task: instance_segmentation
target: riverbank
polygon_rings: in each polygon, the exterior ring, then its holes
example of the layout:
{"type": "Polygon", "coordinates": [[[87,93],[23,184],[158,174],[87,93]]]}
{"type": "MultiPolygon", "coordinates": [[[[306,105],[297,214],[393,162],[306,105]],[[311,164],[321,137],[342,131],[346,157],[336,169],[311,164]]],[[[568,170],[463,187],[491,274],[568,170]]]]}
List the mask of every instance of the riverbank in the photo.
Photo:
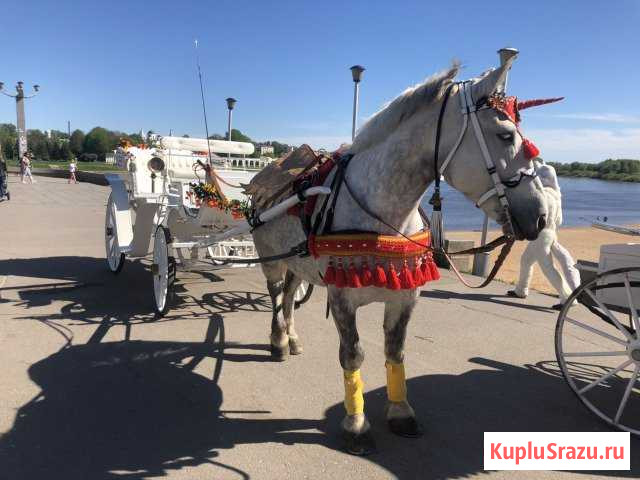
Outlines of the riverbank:
{"type": "MultiPolygon", "coordinates": [[[[558,235],[560,243],[569,250],[575,260],[581,260],[598,261],[601,245],[616,243],[628,243],[639,242],[639,238],[614,233],[589,227],[560,228],[558,235]]],[[[517,281],[520,269],[519,264],[521,255],[528,242],[516,242],[509,256],[497,276],[499,280],[513,284],[517,281]]],[[[542,292],[555,294],[555,292],[540,270],[537,264],[534,268],[534,273],[530,287],[542,292]]],[[[460,239],[473,240],[478,245],[480,241],[481,232],[457,231],[455,232],[447,232],[447,238],[456,240],[460,239]]],[[[489,239],[495,238],[501,234],[497,231],[489,231],[489,239]]],[[[494,262],[497,257],[498,250],[491,255],[494,262]]]]}

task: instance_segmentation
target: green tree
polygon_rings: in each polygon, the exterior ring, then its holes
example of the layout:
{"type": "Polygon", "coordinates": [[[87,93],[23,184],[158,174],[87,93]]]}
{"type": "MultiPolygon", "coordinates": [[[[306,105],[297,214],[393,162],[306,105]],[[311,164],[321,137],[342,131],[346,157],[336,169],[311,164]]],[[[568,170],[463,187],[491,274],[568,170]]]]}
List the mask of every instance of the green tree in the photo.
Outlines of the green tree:
{"type": "Polygon", "coordinates": [[[47,136],[43,132],[38,129],[34,129],[30,130],[27,130],[27,136],[28,148],[34,156],[36,160],[48,161],[50,160],[48,140],[47,136]]]}
{"type": "Polygon", "coordinates": [[[84,152],[96,154],[100,161],[105,161],[105,154],[115,149],[117,142],[112,133],[113,133],[101,127],[94,127],[86,136],[84,142],[84,152]]]}
{"type": "Polygon", "coordinates": [[[8,161],[13,159],[17,157],[17,133],[15,125],[11,124],[0,124],[0,148],[2,151],[6,160],[8,161]]]}
{"type": "MultiPolygon", "coordinates": [[[[231,132],[231,141],[245,142],[249,143],[253,143],[252,139],[237,129],[232,129],[231,132]]],[[[228,138],[228,131],[227,133],[227,137],[224,139],[228,138]]]]}
{"type": "Polygon", "coordinates": [[[70,147],[70,142],[66,141],[64,141],[59,144],[58,155],[58,159],[65,162],[70,161],[73,156],[70,147]]]}
{"type": "Polygon", "coordinates": [[[81,130],[77,129],[71,135],[69,143],[69,147],[71,152],[78,158],[84,151],[84,146],[85,134],[81,130]]]}

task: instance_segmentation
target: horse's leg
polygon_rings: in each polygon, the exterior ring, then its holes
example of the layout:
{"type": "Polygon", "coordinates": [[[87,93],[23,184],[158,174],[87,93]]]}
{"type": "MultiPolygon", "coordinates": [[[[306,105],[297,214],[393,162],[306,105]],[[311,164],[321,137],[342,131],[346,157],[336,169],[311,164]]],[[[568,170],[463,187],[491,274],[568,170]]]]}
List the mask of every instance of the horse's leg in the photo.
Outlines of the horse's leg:
{"type": "Polygon", "coordinates": [[[283,293],[285,282],[286,265],[282,262],[270,262],[262,264],[262,269],[267,281],[267,286],[270,296],[272,304],[272,317],[270,341],[271,347],[271,353],[274,359],[281,361],[285,360],[289,353],[289,339],[287,333],[287,328],[282,311],[283,299],[283,293]]]}
{"type": "Polygon", "coordinates": [[[370,425],[364,413],[363,383],[360,377],[360,367],[364,359],[364,352],[359,342],[359,338],[356,326],[356,309],[352,307],[345,297],[343,291],[330,291],[330,302],[332,314],[338,331],[340,340],[339,355],[339,360],[343,370],[345,393],[344,403],[346,411],[346,415],[342,422],[342,428],[347,450],[350,454],[365,455],[375,450],[375,443],[370,432],[370,425]]]}
{"type": "Polygon", "coordinates": [[[295,355],[301,354],[303,350],[294,326],[294,301],[295,293],[302,281],[302,279],[298,277],[289,270],[288,270],[285,277],[282,305],[283,314],[286,325],[286,329],[289,344],[290,354],[295,355]]]}
{"type": "Polygon", "coordinates": [[[407,399],[404,365],[404,346],[407,325],[415,304],[415,297],[408,301],[396,302],[386,302],[385,307],[384,325],[386,366],[387,374],[387,390],[388,402],[386,408],[386,415],[389,428],[394,433],[402,436],[415,437],[422,435],[422,429],[415,418],[415,414],[407,399]]]}

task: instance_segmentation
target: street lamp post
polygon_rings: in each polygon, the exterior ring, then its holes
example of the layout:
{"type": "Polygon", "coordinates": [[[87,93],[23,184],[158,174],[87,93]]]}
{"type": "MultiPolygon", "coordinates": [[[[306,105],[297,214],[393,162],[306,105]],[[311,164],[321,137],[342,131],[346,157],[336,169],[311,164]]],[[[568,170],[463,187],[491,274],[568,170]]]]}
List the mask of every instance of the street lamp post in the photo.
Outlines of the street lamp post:
{"type": "Polygon", "coordinates": [[[18,137],[18,151],[19,159],[21,159],[27,150],[27,140],[25,119],[24,102],[25,99],[32,98],[38,94],[40,86],[36,84],[33,87],[34,93],[25,97],[23,83],[22,81],[18,81],[16,85],[16,94],[11,94],[4,91],[4,83],[0,82],[0,92],[10,97],[15,98],[16,104],[16,109],[17,121],[16,125],[18,137]]]}
{"type": "MultiPolygon", "coordinates": [[[[226,99],[226,101],[228,109],[228,141],[231,141],[232,121],[232,112],[237,100],[231,97],[230,97],[226,99]]],[[[230,153],[228,153],[227,158],[229,165],[231,161],[230,158],[230,153]]]]}
{"type": "MultiPolygon", "coordinates": [[[[472,274],[479,276],[486,277],[489,272],[489,261],[490,253],[478,253],[474,255],[472,274]]],[[[520,52],[514,48],[507,47],[498,50],[500,61],[500,65],[502,66],[511,58],[517,55],[520,52]]],[[[483,224],[480,244],[485,246],[487,239],[489,218],[487,214],[485,214],[483,224]]],[[[504,82],[500,87],[501,91],[506,91],[507,81],[507,76],[505,76],[504,82]]]]}
{"type": "Polygon", "coordinates": [[[350,67],[354,84],[353,116],[352,119],[352,142],[355,137],[356,128],[357,124],[358,106],[359,98],[359,84],[361,80],[362,74],[366,69],[360,65],[355,65],[350,67]]]}

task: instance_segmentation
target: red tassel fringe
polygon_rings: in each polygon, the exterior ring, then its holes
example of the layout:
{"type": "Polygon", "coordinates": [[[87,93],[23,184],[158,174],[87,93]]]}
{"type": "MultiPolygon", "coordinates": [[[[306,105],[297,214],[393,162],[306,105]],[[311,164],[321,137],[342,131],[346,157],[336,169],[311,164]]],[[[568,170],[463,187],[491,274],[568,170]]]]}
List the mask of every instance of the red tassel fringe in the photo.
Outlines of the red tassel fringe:
{"type": "Polygon", "coordinates": [[[363,286],[358,272],[352,260],[349,266],[347,278],[347,286],[351,288],[360,288],[363,286]]]}
{"type": "Polygon", "coordinates": [[[340,258],[338,262],[338,268],[337,266],[336,273],[335,286],[339,288],[343,288],[347,286],[346,272],[345,271],[343,267],[342,261],[340,258]]]}
{"type": "Polygon", "coordinates": [[[374,283],[373,274],[370,269],[368,263],[365,258],[362,265],[361,277],[360,279],[363,287],[371,286],[374,283]]]}
{"type": "Polygon", "coordinates": [[[433,280],[430,269],[429,268],[429,260],[426,256],[422,258],[422,262],[420,267],[425,283],[433,280]]]}
{"type": "Polygon", "coordinates": [[[414,281],[415,286],[418,287],[424,285],[425,281],[420,268],[418,259],[415,260],[415,265],[412,273],[414,281]]]}
{"type": "Polygon", "coordinates": [[[439,280],[441,277],[438,269],[433,258],[430,258],[428,263],[431,275],[432,280],[435,281],[439,280]]]}
{"type": "Polygon", "coordinates": [[[323,278],[326,285],[334,285],[339,288],[359,288],[373,286],[394,290],[419,288],[426,283],[440,279],[440,274],[431,255],[426,255],[421,258],[416,258],[413,269],[409,267],[407,260],[405,260],[399,275],[393,262],[389,261],[386,271],[382,264],[376,262],[375,269],[371,270],[366,259],[363,259],[360,271],[353,261],[349,262],[349,267],[345,270],[342,258],[337,259],[337,268],[332,257],[329,261],[323,278]]]}
{"type": "Polygon", "coordinates": [[[328,263],[327,268],[325,272],[323,279],[326,285],[334,284],[336,279],[336,271],[332,261],[331,259],[328,263]]]}
{"type": "Polygon", "coordinates": [[[408,267],[407,261],[405,260],[402,268],[400,274],[400,282],[402,289],[412,289],[417,288],[411,271],[408,267]]]}
{"type": "Polygon", "coordinates": [[[387,278],[386,273],[383,267],[378,263],[376,266],[374,277],[374,286],[382,288],[386,287],[387,283],[387,278]]]}
{"type": "Polygon", "coordinates": [[[389,261],[389,273],[387,277],[387,288],[391,290],[398,290],[402,288],[401,285],[400,280],[396,271],[393,263],[389,261]]]}

